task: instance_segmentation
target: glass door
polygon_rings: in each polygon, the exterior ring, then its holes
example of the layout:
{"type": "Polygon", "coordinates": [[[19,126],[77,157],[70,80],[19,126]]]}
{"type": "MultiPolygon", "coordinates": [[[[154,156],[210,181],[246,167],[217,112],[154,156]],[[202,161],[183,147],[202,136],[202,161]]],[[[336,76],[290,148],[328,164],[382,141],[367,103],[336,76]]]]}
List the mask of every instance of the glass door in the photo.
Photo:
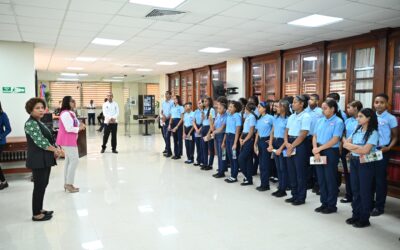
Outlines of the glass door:
{"type": "Polygon", "coordinates": [[[299,72],[299,63],[297,58],[293,58],[291,59],[285,59],[285,65],[284,63],[285,69],[284,67],[285,71],[284,76],[285,76],[284,83],[284,94],[287,96],[293,96],[298,94],[299,92],[298,86],[299,72]]]}
{"type": "Polygon", "coordinates": [[[194,100],[193,99],[193,75],[192,73],[189,75],[187,75],[186,82],[187,88],[186,86],[187,91],[186,98],[187,98],[187,102],[192,102],[192,104],[194,100]]]}
{"type": "Polygon", "coordinates": [[[346,84],[348,80],[347,71],[347,52],[340,51],[342,52],[334,52],[330,53],[330,59],[329,57],[330,62],[329,75],[329,93],[337,92],[340,96],[340,101],[339,105],[341,110],[345,110],[346,90],[346,84]]]}
{"type": "Polygon", "coordinates": [[[212,76],[213,98],[214,100],[218,98],[220,96],[225,96],[226,82],[226,69],[221,69],[213,69],[212,72],[212,76]]]}
{"type": "Polygon", "coordinates": [[[174,90],[173,95],[180,95],[180,79],[179,75],[175,77],[174,80],[174,90]]]}
{"type": "Polygon", "coordinates": [[[261,63],[257,63],[252,65],[252,87],[251,92],[253,96],[258,96],[260,100],[260,96],[261,97],[263,91],[262,90],[263,86],[262,75],[263,68],[262,70],[262,65],[261,63]]]}
{"type": "Polygon", "coordinates": [[[275,62],[267,62],[265,65],[265,76],[264,74],[265,82],[265,90],[264,92],[265,100],[275,100],[276,93],[275,92],[276,87],[277,83],[277,63],[275,62]]]}
{"type": "Polygon", "coordinates": [[[185,104],[187,101],[187,77],[184,75],[182,75],[181,78],[181,98],[182,104],[185,104]]]}
{"type": "Polygon", "coordinates": [[[368,48],[356,49],[355,54],[354,76],[353,95],[353,99],[361,101],[365,107],[371,108],[373,100],[373,84],[374,72],[375,52],[375,48],[373,47],[368,48]]]}
{"type": "Polygon", "coordinates": [[[197,100],[205,98],[207,95],[208,97],[208,71],[200,71],[195,74],[196,84],[196,94],[197,100]]]}
{"type": "Polygon", "coordinates": [[[317,68],[318,70],[318,59],[317,55],[315,55],[311,54],[311,55],[302,56],[302,74],[301,89],[302,93],[309,94],[313,94],[317,93],[318,75],[317,68]]]}
{"type": "Polygon", "coordinates": [[[393,105],[392,112],[398,114],[400,114],[400,42],[396,42],[394,50],[394,55],[393,74],[393,105]]]}

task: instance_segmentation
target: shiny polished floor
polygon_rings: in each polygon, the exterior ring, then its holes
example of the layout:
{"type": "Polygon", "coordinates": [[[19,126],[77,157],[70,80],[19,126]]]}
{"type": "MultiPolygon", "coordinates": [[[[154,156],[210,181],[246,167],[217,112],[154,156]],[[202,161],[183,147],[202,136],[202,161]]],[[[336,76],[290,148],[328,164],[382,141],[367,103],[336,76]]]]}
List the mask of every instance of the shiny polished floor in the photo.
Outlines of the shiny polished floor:
{"type": "Polygon", "coordinates": [[[200,171],[197,167],[185,165],[182,160],[178,161],[164,158],[160,152],[163,148],[163,142],[160,134],[145,137],[132,131],[131,137],[125,136],[120,127],[118,155],[112,154],[108,151],[104,155],[100,155],[101,136],[91,127],[88,132],[88,156],[81,159],[76,176],[76,185],[81,188],[81,192],[74,194],[65,193],[63,189],[63,162],[53,169],[45,200],[45,208],[56,211],[53,218],[50,222],[35,223],[31,221],[31,198],[32,184],[28,181],[29,175],[17,175],[7,176],[11,187],[0,192],[0,249],[36,249],[40,250],[51,249],[137,249],[141,250],[168,249],[181,250],[210,249],[248,250],[265,249],[336,249],[386,249],[400,249],[400,200],[389,198],[386,215],[371,219],[372,227],[364,229],[356,229],[344,223],[351,213],[350,205],[339,204],[338,214],[326,215],[316,214],[313,210],[319,205],[317,196],[309,192],[306,204],[297,208],[287,204],[281,199],[271,197],[271,191],[262,193],[255,190],[256,186],[242,187],[238,184],[227,184],[221,179],[212,178],[213,171],[206,172],[200,171]]]}

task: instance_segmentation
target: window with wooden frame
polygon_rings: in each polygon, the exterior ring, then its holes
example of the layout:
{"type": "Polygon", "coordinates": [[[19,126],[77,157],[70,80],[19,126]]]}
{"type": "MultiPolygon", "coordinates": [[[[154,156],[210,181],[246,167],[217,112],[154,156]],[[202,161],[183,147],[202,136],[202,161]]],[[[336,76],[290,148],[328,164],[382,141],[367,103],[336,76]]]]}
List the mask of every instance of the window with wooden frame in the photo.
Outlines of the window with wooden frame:
{"type": "Polygon", "coordinates": [[[353,71],[353,75],[354,79],[353,84],[353,99],[358,100],[362,102],[364,107],[372,108],[373,96],[374,75],[375,53],[375,47],[369,47],[365,48],[359,48],[355,49],[354,54],[355,57],[353,71]]]}
{"type": "Polygon", "coordinates": [[[252,96],[258,96],[260,100],[262,97],[264,83],[263,78],[263,64],[261,63],[253,63],[251,67],[251,79],[252,77],[251,84],[251,90],[250,92],[252,96]]]}
{"type": "Polygon", "coordinates": [[[336,51],[329,51],[328,68],[328,93],[338,93],[340,96],[340,101],[339,105],[341,110],[345,110],[345,104],[347,96],[346,95],[346,88],[349,82],[348,67],[348,52],[345,50],[340,50],[336,51]]]}
{"type": "Polygon", "coordinates": [[[264,79],[265,85],[264,89],[263,100],[274,100],[279,97],[279,93],[277,93],[278,77],[279,72],[278,71],[278,65],[277,61],[270,61],[265,63],[264,68],[264,79]]]}
{"type": "Polygon", "coordinates": [[[299,94],[299,58],[300,57],[296,56],[295,57],[285,58],[284,61],[284,95],[287,96],[293,96],[299,94]]]}
{"type": "Polygon", "coordinates": [[[200,99],[202,99],[210,95],[209,86],[209,71],[207,70],[198,70],[200,71],[195,71],[195,75],[196,91],[196,101],[200,99]]]}
{"type": "Polygon", "coordinates": [[[318,54],[315,53],[311,54],[301,55],[302,62],[301,83],[300,82],[301,93],[308,94],[317,94],[318,92],[318,86],[319,82],[318,77],[319,73],[319,69],[318,65],[319,61],[318,54]]]}

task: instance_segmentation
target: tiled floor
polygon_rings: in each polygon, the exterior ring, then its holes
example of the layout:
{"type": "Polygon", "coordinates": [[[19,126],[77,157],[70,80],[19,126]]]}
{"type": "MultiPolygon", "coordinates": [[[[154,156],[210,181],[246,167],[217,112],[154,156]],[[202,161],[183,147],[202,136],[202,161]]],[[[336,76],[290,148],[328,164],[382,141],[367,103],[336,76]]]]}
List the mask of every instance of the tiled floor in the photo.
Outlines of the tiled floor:
{"type": "Polygon", "coordinates": [[[76,178],[76,185],[81,188],[81,192],[74,194],[65,193],[63,189],[63,161],[53,170],[45,199],[45,208],[55,210],[55,215],[51,221],[42,223],[31,222],[31,197],[32,185],[28,180],[28,175],[8,176],[10,187],[0,192],[0,249],[14,250],[19,249],[119,249],[175,249],[191,250],[216,249],[242,250],[271,249],[336,249],[375,249],[379,250],[400,249],[400,200],[389,198],[386,215],[371,219],[372,227],[364,229],[355,229],[344,222],[351,214],[350,205],[339,204],[338,214],[326,215],[316,214],[313,210],[319,205],[317,196],[309,192],[306,205],[296,207],[286,204],[283,200],[271,197],[271,192],[260,193],[254,190],[255,186],[242,187],[238,184],[227,184],[221,179],[215,179],[210,176],[215,172],[200,171],[197,167],[184,165],[183,160],[176,161],[162,157],[163,142],[160,134],[144,137],[136,133],[130,137],[124,136],[124,130],[120,129],[118,156],[108,152],[103,155],[99,153],[101,141],[100,136],[91,127],[88,133],[88,156],[81,159],[76,178]]]}

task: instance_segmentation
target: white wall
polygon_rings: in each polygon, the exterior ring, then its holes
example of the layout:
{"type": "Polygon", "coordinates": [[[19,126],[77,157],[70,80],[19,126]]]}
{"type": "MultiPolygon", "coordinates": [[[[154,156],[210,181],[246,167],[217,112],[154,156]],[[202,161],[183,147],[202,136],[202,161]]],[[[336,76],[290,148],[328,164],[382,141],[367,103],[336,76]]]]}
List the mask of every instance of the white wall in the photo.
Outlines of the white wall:
{"type": "Polygon", "coordinates": [[[0,99],[3,109],[9,117],[12,129],[10,136],[25,136],[24,129],[24,124],[28,117],[28,115],[25,111],[25,104],[28,99],[35,96],[35,80],[34,57],[34,47],[32,43],[6,42],[0,42],[0,99]],[[3,94],[1,88],[5,86],[18,87],[25,87],[25,94],[18,94],[14,93],[10,94],[3,94]]]}
{"type": "Polygon", "coordinates": [[[239,59],[231,59],[227,61],[227,77],[226,75],[227,82],[227,86],[228,88],[233,87],[238,87],[238,91],[237,89],[238,94],[234,95],[230,95],[229,94],[228,99],[236,99],[236,100],[241,97],[245,97],[245,85],[244,62],[242,58],[237,58],[239,59]]]}

